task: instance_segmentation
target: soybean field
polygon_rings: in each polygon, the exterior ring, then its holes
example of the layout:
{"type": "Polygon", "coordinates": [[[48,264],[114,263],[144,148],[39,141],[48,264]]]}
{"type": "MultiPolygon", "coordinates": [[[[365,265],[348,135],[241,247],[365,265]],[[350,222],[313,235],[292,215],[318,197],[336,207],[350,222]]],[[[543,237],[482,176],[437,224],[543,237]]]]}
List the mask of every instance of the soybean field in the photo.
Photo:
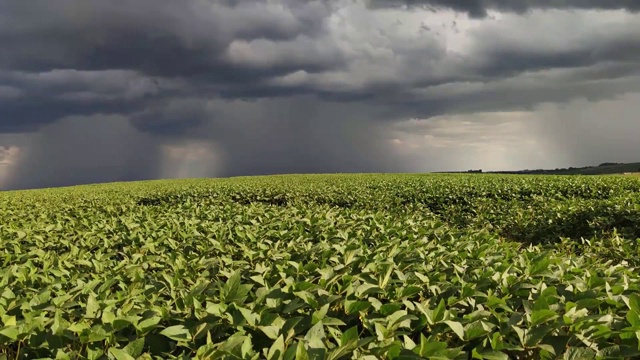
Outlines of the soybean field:
{"type": "Polygon", "coordinates": [[[640,356],[640,178],[617,176],[544,176],[468,174],[339,174],[331,175],[299,175],[131,182],[0,193],[0,359],[334,359],[632,359],[640,356]]]}

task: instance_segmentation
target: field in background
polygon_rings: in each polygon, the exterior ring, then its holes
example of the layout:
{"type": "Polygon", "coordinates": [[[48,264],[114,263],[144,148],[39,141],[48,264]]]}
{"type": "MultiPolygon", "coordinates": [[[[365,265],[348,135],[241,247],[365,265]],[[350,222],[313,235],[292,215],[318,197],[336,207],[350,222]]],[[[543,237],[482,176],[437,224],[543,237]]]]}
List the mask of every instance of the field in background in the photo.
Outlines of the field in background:
{"type": "Polygon", "coordinates": [[[640,356],[640,252],[640,179],[632,176],[584,177],[489,175],[366,175],[298,175],[202,180],[154,181],[0,193],[0,358],[164,359],[168,358],[229,359],[430,359],[552,359],[631,358],[640,356]]]}
{"type": "Polygon", "coordinates": [[[541,175],[602,175],[625,174],[640,173],[640,163],[603,163],[597,166],[575,167],[556,169],[545,169],[531,170],[511,171],[513,172],[503,171],[494,172],[492,173],[507,174],[518,174],[541,175]]]}

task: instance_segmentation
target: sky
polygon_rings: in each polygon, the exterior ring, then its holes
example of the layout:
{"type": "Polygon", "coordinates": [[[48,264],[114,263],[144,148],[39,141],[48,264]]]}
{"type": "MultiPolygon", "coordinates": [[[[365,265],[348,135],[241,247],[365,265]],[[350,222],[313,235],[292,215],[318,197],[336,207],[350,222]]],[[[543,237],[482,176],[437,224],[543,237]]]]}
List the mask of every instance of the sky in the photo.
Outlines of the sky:
{"type": "Polygon", "coordinates": [[[216,177],[286,173],[395,172],[463,171],[468,169],[509,170],[595,165],[604,162],[640,162],[640,1],[632,0],[184,0],[28,1],[0,0],[0,189],[17,189],[164,178],[216,177]]]}

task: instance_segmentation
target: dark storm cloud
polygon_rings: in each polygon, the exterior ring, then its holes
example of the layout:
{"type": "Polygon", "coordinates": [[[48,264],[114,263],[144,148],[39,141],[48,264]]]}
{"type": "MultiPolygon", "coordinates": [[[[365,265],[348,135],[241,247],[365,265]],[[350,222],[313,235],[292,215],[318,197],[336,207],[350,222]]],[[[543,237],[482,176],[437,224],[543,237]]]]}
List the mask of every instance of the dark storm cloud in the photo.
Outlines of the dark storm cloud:
{"type": "Polygon", "coordinates": [[[634,14],[640,7],[637,1],[404,1],[349,0],[321,1],[194,0],[186,1],[151,0],[86,2],[81,0],[27,1],[0,0],[0,147],[10,133],[32,133],[30,141],[16,145],[2,155],[16,165],[11,178],[12,187],[69,184],[80,182],[127,180],[168,176],[166,163],[186,154],[219,153],[222,166],[204,174],[235,175],[293,172],[412,171],[391,151],[387,126],[411,117],[426,118],[447,114],[470,114],[483,111],[535,110],[541,103],[564,103],[579,98],[597,101],[640,90],[640,21],[634,14]],[[429,17],[439,25],[447,14],[414,11],[414,4],[447,8],[471,14],[476,20],[461,18],[443,27],[444,36],[416,17],[429,17]],[[620,13],[569,11],[532,12],[526,17],[516,14],[539,9],[626,9],[620,13]],[[499,21],[483,19],[489,9],[505,12],[499,21]],[[412,6],[409,12],[388,9],[401,3],[412,6]],[[192,142],[216,144],[215,151],[192,142]],[[65,175],[51,175],[58,167],[65,175]]]}
{"type": "Polygon", "coordinates": [[[25,153],[3,187],[9,189],[21,189],[63,186],[102,182],[151,179],[156,178],[160,172],[162,164],[160,144],[152,138],[142,135],[132,130],[126,118],[116,117],[94,116],[90,118],[80,117],[68,117],[43,129],[25,144],[17,143],[24,146],[25,153]]]}
{"type": "Polygon", "coordinates": [[[523,24],[519,32],[510,33],[509,28],[513,29],[517,26],[512,22],[499,26],[490,27],[473,35],[475,42],[473,54],[474,58],[472,67],[477,73],[487,77],[498,77],[503,78],[527,72],[549,69],[565,69],[593,67],[599,64],[609,66],[613,72],[621,65],[633,65],[637,67],[640,62],[640,25],[637,18],[627,19],[607,24],[607,32],[589,30],[587,20],[575,16],[571,17],[561,12],[536,16],[523,24]],[[541,33],[531,33],[526,30],[527,25],[544,31],[541,33]],[[562,34],[571,30],[566,36],[562,34]]]}
{"type": "Polygon", "coordinates": [[[207,109],[206,101],[194,99],[178,99],[169,99],[165,102],[138,112],[131,114],[130,119],[132,125],[139,130],[145,133],[176,136],[184,135],[184,132],[196,127],[202,124],[208,120],[212,120],[215,115],[207,109]]]}
{"type": "Polygon", "coordinates": [[[458,11],[468,13],[471,17],[482,18],[487,16],[487,10],[493,10],[508,12],[523,13],[529,10],[536,9],[584,9],[607,10],[615,10],[622,9],[635,12],[640,10],[640,2],[633,0],[369,0],[370,5],[375,8],[378,7],[400,7],[398,6],[449,8],[458,11]]]}
{"type": "Polygon", "coordinates": [[[386,135],[382,127],[371,121],[379,116],[381,108],[364,104],[355,106],[350,103],[325,103],[308,96],[277,99],[241,100],[175,100],[154,112],[134,113],[133,118],[96,116],[90,117],[71,117],[42,128],[30,144],[16,143],[29,149],[22,159],[22,163],[2,186],[9,189],[72,185],[82,183],[137,180],[176,176],[165,169],[180,167],[183,160],[170,158],[166,147],[183,148],[181,139],[187,139],[185,149],[189,143],[213,143],[219,160],[208,169],[206,162],[197,169],[198,176],[230,176],[287,173],[384,172],[411,171],[388,148],[386,135]],[[142,131],[132,131],[132,125],[142,131]],[[187,124],[194,121],[197,126],[187,124]]]}
{"type": "Polygon", "coordinates": [[[308,96],[285,99],[259,100],[250,102],[238,101],[222,106],[211,106],[218,109],[217,117],[224,120],[212,123],[205,129],[210,135],[224,150],[225,169],[223,174],[229,176],[249,174],[298,173],[372,172],[379,171],[409,171],[389,150],[383,128],[374,120],[379,119],[382,107],[365,103],[358,104],[348,103],[324,102],[308,96]]]}
{"type": "MultiPolygon", "coordinates": [[[[243,74],[225,58],[225,52],[234,40],[290,40],[300,36],[312,36],[317,31],[322,18],[328,14],[328,8],[316,2],[309,4],[290,2],[287,7],[270,6],[262,2],[238,2],[226,7],[223,3],[202,1],[167,1],[145,0],[132,2],[104,1],[87,3],[81,0],[63,0],[52,3],[46,0],[28,1],[0,0],[0,44],[12,50],[0,52],[0,67],[11,70],[44,71],[56,68],[90,70],[127,69],[158,76],[190,76],[206,74],[211,77],[234,81],[248,77],[264,76],[290,70],[284,63],[263,74],[261,69],[244,68],[249,74],[243,74]]],[[[317,62],[310,65],[310,70],[323,69],[323,64],[317,62]]],[[[340,59],[330,59],[336,63],[340,59]]]]}
{"type": "Polygon", "coordinates": [[[0,102],[0,132],[13,132],[34,131],[66,116],[98,114],[125,114],[145,107],[166,97],[174,95],[177,90],[182,91],[180,82],[146,77],[127,70],[83,71],[70,70],[53,70],[40,73],[10,72],[0,73],[0,82],[10,89],[17,89],[11,96],[0,102]]]}
{"type": "Polygon", "coordinates": [[[235,100],[181,99],[167,104],[156,112],[136,114],[132,117],[132,125],[141,131],[162,138],[173,138],[178,134],[196,140],[214,141],[222,152],[223,169],[219,170],[218,175],[231,176],[251,174],[348,172],[395,171],[409,171],[388,150],[380,119],[385,113],[383,107],[365,103],[357,104],[345,102],[325,102],[314,97],[297,95],[293,97],[274,99],[235,100]]]}
{"type": "MultiPolygon", "coordinates": [[[[414,41],[392,37],[386,32],[375,33],[375,20],[362,10],[343,16],[349,27],[367,29],[340,46],[326,19],[337,11],[339,2],[284,1],[278,5],[249,1],[194,1],[180,2],[143,0],[135,3],[101,2],[89,5],[79,0],[66,0],[55,3],[0,1],[0,42],[13,50],[0,52],[0,94],[5,100],[0,105],[0,131],[32,131],[67,115],[131,114],[135,127],[149,129],[152,125],[178,131],[180,126],[193,127],[208,115],[190,115],[198,109],[182,110],[184,116],[166,106],[173,100],[219,97],[229,99],[272,98],[311,94],[327,101],[383,103],[393,107],[410,101],[412,90],[452,83],[495,81],[527,72],[555,68],[588,68],[607,63],[608,67],[598,66],[603,77],[621,69],[621,62],[633,69],[640,54],[640,33],[619,31],[608,37],[593,37],[587,32],[576,45],[568,40],[564,46],[545,47],[545,39],[527,41],[526,35],[510,40],[508,30],[499,27],[478,32],[473,49],[465,56],[452,57],[444,46],[427,33],[414,41]],[[354,78],[362,62],[376,64],[362,82],[354,78]],[[278,84],[279,79],[300,72],[312,78],[303,81],[278,84]],[[380,60],[368,53],[372,49],[392,53],[392,58],[380,60]],[[369,47],[360,49],[363,41],[370,41],[369,47]],[[340,74],[326,81],[330,73],[340,74]]],[[[457,99],[445,99],[423,115],[454,110],[457,99]]],[[[500,7],[508,3],[488,3],[500,7]]]]}
{"type": "MultiPolygon", "coordinates": [[[[287,1],[281,6],[258,2],[157,1],[145,0],[133,2],[102,1],[89,4],[79,0],[18,2],[10,0],[0,0],[0,43],[5,51],[0,51],[0,99],[7,100],[0,103],[0,132],[32,131],[68,115],[123,114],[142,111],[136,118],[158,111],[153,104],[161,104],[178,91],[181,97],[196,96],[256,97],[280,95],[263,85],[265,79],[299,70],[312,73],[340,66],[344,61],[340,53],[330,46],[318,46],[312,38],[321,30],[322,20],[330,14],[330,8],[320,2],[287,1]]],[[[295,90],[282,89],[282,94],[295,93],[295,90]]]]}

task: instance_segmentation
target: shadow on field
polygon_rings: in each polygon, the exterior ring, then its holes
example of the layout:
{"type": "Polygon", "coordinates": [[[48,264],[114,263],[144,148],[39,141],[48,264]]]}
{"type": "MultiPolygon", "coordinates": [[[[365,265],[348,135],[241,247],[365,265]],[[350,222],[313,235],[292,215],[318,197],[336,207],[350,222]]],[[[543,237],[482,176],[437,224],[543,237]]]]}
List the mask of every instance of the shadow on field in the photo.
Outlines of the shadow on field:
{"type": "Polygon", "coordinates": [[[558,242],[561,237],[577,240],[582,238],[587,239],[599,236],[611,235],[615,230],[619,236],[628,239],[635,239],[640,238],[640,212],[636,209],[613,208],[606,206],[600,206],[595,208],[585,208],[538,214],[533,213],[520,217],[516,216],[499,227],[499,232],[504,236],[525,243],[551,243],[558,242]]]}
{"type": "Polygon", "coordinates": [[[142,206],[158,206],[163,204],[164,203],[163,199],[159,198],[142,198],[137,201],[137,205],[142,206]]]}
{"type": "Polygon", "coordinates": [[[640,206],[633,203],[626,203],[615,200],[584,200],[565,202],[546,202],[542,201],[528,202],[513,201],[505,202],[482,201],[466,206],[434,206],[428,207],[445,222],[452,226],[460,228],[475,229],[488,228],[495,233],[512,240],[527,244],[540,244],[557,243],[563,238],[578,240],[610,235],[615,231],[620,236],[627,239],[635,239],[640,238],[640,206]]]}
{"type": "Polygon", "coordinates": [[[514,193],[460,192],[450,192],[446,194],[429,194],[416,191],[386,193],[377,189],[370,189],[366,192],[357,194],[341,191],[332,191],[297,193],[289,193],[279,190],[240,191],[235,190],[227,192],[207,193],[172,193],[146,197],[137,200],[138,206],[169,206],[190,203],[225,204],[232,202],[240,205],[263,204],[281,207],[323,205],[345,209],[356,209],[376,211],[401,212],[405,215],[417,211],[428,211],[445,223],[456,228],[474,230],[487,228],[505,238],[527,244],[557,243],[563,238],[577,240],[609,235],[614,232],[626,239],[640,239],[640,198],[634,197],[605,197],[606,191],[589,191],[581,193],[574,189],[573,198],[565,198],[569,190],[550,198],[536,196],[535,189],[525,189],[514,193]]]}

